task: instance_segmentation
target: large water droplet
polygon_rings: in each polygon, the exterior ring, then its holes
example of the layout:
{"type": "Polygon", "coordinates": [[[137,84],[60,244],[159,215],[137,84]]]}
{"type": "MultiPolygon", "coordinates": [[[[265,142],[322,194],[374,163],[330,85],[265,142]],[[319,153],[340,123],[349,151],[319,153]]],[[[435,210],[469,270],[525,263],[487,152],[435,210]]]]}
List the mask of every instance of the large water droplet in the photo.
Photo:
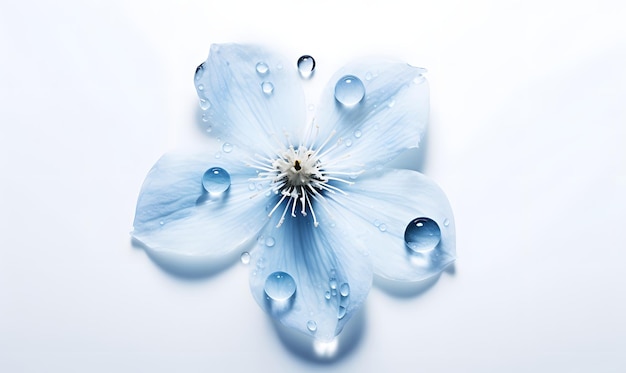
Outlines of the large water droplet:
{"type": "Polygon", "coordinates": [[[271,300],[280,302],[284,301],[288,301],[292,297],[293,297],[296,291],[296,284],[292,276],[284,272],[279,271],[273,273],[266,278],[264,290],[267,295],[271,300]]]}
{"type": "Polygon", "coordinates": [[[317,323],[315,321],[311,320],[310,319],[307,323],[307,329],[311,332],[315,332],[317,329],[317,323]]]}
{"type": "Polygon", "coordinates": [[[243,252],[240,257],[241,262],[244,264],[248,264],[250,261],[251,256],[250,255],[248,252],[243,252]]]}
{"type": "Polygon", "coordinates": [[[204,62],[197,66],[195,73],[195,81],[199,81],[201,79],[204,72],[204,62]]]}
{"type": "Polygon", "coordinates": [[[316,64],[314,58],[308,55],[304,55],[299,58],[297,62],[297,66],[299,73],[301,77],[307,79],[311,77],[314,71],[316,64]]]}
{"type": "Polygon", "coordinates": [[[261,85],[262,90],[264,94],[269,95],[270,95],[273,93],[274,89],[274,87],[272,83],[270,82],[263,82],[261,85]]]}
{"type": "Polygon", "coordinates": [[[348,283],[343,283],[340,288],[340,293],[342,296],[346,297],[348,296],[350,292],[350,288],[348,283]]]}
{"type": "Polygon", "coordinates": [[[202,183],[205,190],[211,194],[219,195],[225,192],[229,188],[231,184],[231,180],[230,176],[228,172],[222,168],[218,167],[212,167],[205,172],[202,178],[202,183]]]}
{"type": "Polygon", "coordinates": [[[365,94],[365,88],[361,80],[353,75],[348,75],[343,77],[336,83],[335,90],[335,97],[337,101],[346,106],[351,106],[355,105],[360,102],[363,98],[365,94]]]}
{"type": "Polygon", "coordinates": [[[435,248],[439,243],[441,239],[441,232],[437,223],[430,218],[420,217],[411,221],[408,225],[405,231],[404,237],[406,245],[412,250],[418,252],[427,252],[435,248]]]}
{"type": "Polygon", "coordinates": [[[267,74],[269,71],[269,67],[266,63],[262,62],[260,62],[256,64],[256,70],[258,74],[263,75],[267,74]]]}

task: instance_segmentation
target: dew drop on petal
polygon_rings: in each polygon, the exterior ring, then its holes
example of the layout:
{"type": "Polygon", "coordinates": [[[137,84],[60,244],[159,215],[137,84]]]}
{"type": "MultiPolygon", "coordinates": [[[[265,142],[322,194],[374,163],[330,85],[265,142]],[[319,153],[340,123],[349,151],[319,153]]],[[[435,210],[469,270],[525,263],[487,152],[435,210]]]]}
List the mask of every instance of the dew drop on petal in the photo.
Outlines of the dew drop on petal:
{"type": "Polygon", "coordinates": [[[205,190],[211,194],[219,195],[223,193],[228,190],[231,184],[231,180],[230,176],[228,172],[222,168],[218,167],[212,167],[205,172],[202,178],[202,183],[205,190]]]}
{"type": "Polygon", "coordinates": [[[449,221],[446,217],[443,222],[443,225],[446,227],[450,226],[449,225],[449,221]]]}
{"type": "Polygon", "coordinates": [[[263,82],[261,85],[262,90],[264,94],[269,95],[270,95],[273,93],[274,89],[274,87],[272,83],[270,82],[263,82]]]}
{"type": "Polygon", "coordinates": [[[311,332],[315,332],[317,329],[317,323],[315,321],[311,320],[310,319],[307,323],[307,329],[311,332]]]}
{"type": "Polygon", "coordinates": [[[258,74],[263,75],[267,74],[269,71],[269,67],[266,63],[262,62],[258,62],[256,65],[256,70],[258,74]]]}
{"type": "Polygon", "coordinates": [[[268,247],[273,247],[275,244],[275,239],[272,237],[270,236],[265,239],[265,245],[268,247]]]}
{"type": "Polygon", "coordinates": [[[194,75],[195,81],[199,81],[201,79],[204,72],[204,62],[197,66],[197,67],[195,71],[195,77],[194,75]]]}
{"type": "Polygon", "coordinates": [[[233,145],[227,142],[222,145],[222,151],[226,153],[228,153],[232,152],[233,148],[233,145]]]}
{"type": "Polygon", "coordinates": [[[198,90],[203,91],[204,89],[204,85],[202,84],[200,84],[197,86],[198,90]]]}
{"type": "Polygon", "coordinates": [[[348,296],[350,292],[350,288],[348,283],[343,283],[340,288],[340,293],[342,296],[346,297],[348,296]]]}
{"type": "Polygon", "coordinates": [[[340,319],[344,318],[346,314],[346,308],[344,306],[340,306],[338,310],[338,313],[337,318],[340,319]]]}
{"type": "Polygon", "coordinates": [[[433,250],[439,243],[441,239],[441,232],[437,223],[430,218],[420,217],[412,220],[408,225],[405,231],[404,237],[406,245],[412,250],[418,252],[427,252],[433,250]]]}
{"type": "Polygon", "coordinates": [[[347,147],[351,147],[352,143],[352,140],[348,139],[345,142],[345,146],[347,147]]]}
{"type": "Polygon", "coordinates": [[[334,93],[336,100],[345,106],[352,106],[358,104],[363,98],[365,94],[365,87],[360,79],[352,75],[346,75],[340,79],[336,84],[334,93]]]}
{"type": "Polygon", "coordinates": [[[331,278],[329,281],[329,285],[331,289],[336,289],[338,285],[337,280],[335,278],[331,278]]]}
{"type": "Polygon", "coordinates": [[[359,138],[363,135],[362,134],[361,130],[355,130],[354,132],[354,136],[355,138],[359,138]]]}
{"type": "Polygon", "coordinates": [[[280,271],[271,274],[266,278],[264,289],[266,294],[271,300],[276,301],[286,301],[293,297],[296,291],[296,284],[292,276],[287,273],[280,271]]]}
{"type": "Polygon", "coordinates": [[[378,226],[378,227],[381,232],[384,232],[388,229],[387,228],[386,224],[383,223],[378,226]]]}
{"type": "Polygon", "coordinates": [[[208,100],[204,99],[200,99],[200,106],[202,110],[208,110],[211,106],[210,102],[208,100]]]}
{"type": "Polygon", "coordinates": [[[325,299],[329,300],[331,298],[331,294],[330,291],[326,291],[325,294],[325,299]]]}
{"type": "Polygon", "coordinates": [[[297,62],[297,66],[299,73],[302,78],[307,79],[311,77],[314,71],[316,64],[314,58],[308,55],[304,55],[299,58],[297,62]]]}
{"type": "Polygon", "coordinates": [[[243,252],[240,257],[241,262],[244,264],[248,264],[250,261],[250,254],[247,252],[243,252]]]}

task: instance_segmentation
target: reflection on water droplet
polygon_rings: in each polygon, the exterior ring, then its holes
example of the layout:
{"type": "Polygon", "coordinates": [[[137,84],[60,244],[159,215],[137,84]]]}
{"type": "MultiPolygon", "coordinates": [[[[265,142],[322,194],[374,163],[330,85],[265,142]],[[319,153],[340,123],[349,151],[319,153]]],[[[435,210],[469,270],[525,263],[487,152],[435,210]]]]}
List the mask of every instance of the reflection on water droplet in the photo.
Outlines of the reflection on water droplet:
{"type": "Polygon", "coordinates": [[[256,64],[256,70],[258,74],[263,75],[267,74],[269,72],[269,68],[267,64],[263,62],[260,62],[256,64]]]}
{"type": "Polygon", "coordinates": [[[194,77],[196,81],[199,81],[201,79],[204,72],[204,62],[197,66],[194,77]]]}
{"type": "Polygon", "coordinates": [[[228,190],[231,184],[231,180],[230,176],[228,172],[222,168],[218,167],[212,167],[205,172],[202,178],[202,183],[205,190],[211,194],[219,195],[228,190]]]}
{"type": "Polygon", "coordinates": [[[297,66],[299,73],[301,77],[307,79],[311,77],[314,71],[316,65],[315,60],[310,55],[304,55],[299,58],[297,62],[297,66]]]}
{"type": "Polygon", "coordinates": [[[350,291],[350,288],[348,283],[343,283],[340,288],[340,294],[345,297],[349,295],[350,291]]]}
{"type": "Polygon", "coordinates": [[[240,257],[241,262],[244,264],[248,264],[250,261],[250,254],[247,252],[243,252],[240,257]]]}
{"type": "Polygon", "coordinates": [[[223,152],[228,153],[232,152],[233,148],[233,145],[227,142],[223,144],[222,147],[223,152]]]}
{"type": "Polygon", "coordinates": [[[275,239],[272,237],[270,236],[265,239],[265,245],[268,247],[273,247],[275,244],[275,239]]]}
{"type": "Polygon", "coordinates": [[[335,92],[334,94],[337,101],[346,106],[352,106],[358,104],[363,98],[365,94],[365,88],[361,80],[353,75],[348,75],[343,77],[336,83],[335,88],[335,92]]]}
{"type": "Polygon", "coordinates": [[[211,106],[210,102],[208,100],[204,99],[200,99],[200,106],[202,110],[208,110],[211,106]]]}
{"type": "Polygon", "coordinates": [[[317,323],[315,321],[311,320],[310,319],[307,323],[307,329],[311,332],[315,332],[317,329],[317,323]]]}
{"type": "Polygon", "coordinates": [[[439,243],[441,239],[441,232],[439,227],[436,222],[431,219],[425,217],[421,217],[413,220],[409,223],[405,231],[404,237],[406,245],[412,250],[418,252],[427,252],[433,250],[439,243]]]}
{"type": "Polygon", "coordinates": [[[449,226],[449,221],[446,217],[443,222],[443,223],[445,227],[449,226]]]}
{"type": "Polygon", "coordinates": [[[198,90],[203,91],[204,89],[204,85],[202,84],[200,84],[197,86],[198,90]]]}
{"type": "Polygon", "coordinates": [[[270,95],[273,93],[274,87],[272,83],[270,82],[263,82],[261,85],[262,90],[266,95],[270,95]]]}
{"type": "Polygon", "coordinates": [[[329,285],[331,289],[336,289],[338,285],[337,280],[335,278],[331,278],[329,281],[329,285]]]}
{"type": "Polygon", "coordinates": [[[278,271],[273,273],[266,278],[264,289],[266,294],[271,300],[276,301],[286,301],[293,297],[296,291],[296,284],[292,276],[282,271],[278,271]]]}
{"type": "Polygon", "coordinates": [[[164,225],[164,221],[160,221],[159,223],[162,227],[164,225]]]}
{"type": "Polygon", "coordinates": [[[340,306],[338,310],[338,314],[337,317],[338,319],[342,319],[346,314],[346,308],[344,306],[340,306]]]}

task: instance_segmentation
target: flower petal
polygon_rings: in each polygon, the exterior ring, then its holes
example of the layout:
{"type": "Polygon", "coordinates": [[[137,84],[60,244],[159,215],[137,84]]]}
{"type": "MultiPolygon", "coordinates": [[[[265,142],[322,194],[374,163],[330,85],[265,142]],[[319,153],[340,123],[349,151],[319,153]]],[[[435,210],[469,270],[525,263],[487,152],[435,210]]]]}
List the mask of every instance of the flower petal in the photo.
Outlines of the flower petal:
{"type": "Polygon", "coordinates": [[[252,198],[254,185],[248,182],[248,178],[256,176],[247,167],[228,163],[223,159],[220,164],[212,160],[212,156],[204,155],[176,154],[165,154],[154,166],[147,175],[138,198],[132,236],[146,246],[150,253],[182,265],[187,264],[194,267],[211,266],[254,238],[268,220],[265,208],[268,199],[262,194],[252,198]],[[202,179],[205,171],[213,167],[221,167],[230,174],[230,187],[224,193],[211,195],[204,189],[202,179]]]}
{"type": "Polygon", "coordinates": [[[194,80],[201,103],[201,107],[205,110],[204,117],[221,137],[235,147],[240,147],[264,155],[270,155],[275,148],[277,136],[281,141],[287,136],[292,138],[301,133],[306,119],[304,94],[295,69],[282,58],[257,46],[230,44],[213,45],[206,61],[198,67],[194,80]]]}
{"type": "Polygon", "coordinates": [[[338,204],[328,204],[338,228],[343,229],[355,236],[354,240],[361,240],[367,243],[374,267],[375,274],[389,279],[403,281],[420,281],[438,274],[455,260],[455,226],[452,210],[444,193],[431,179],[416,171],[387,169],[381,171],[367,173],[359,177],[353,185],[344,188],[347,195],[336,194],[331,196],[338,204]],[[405,240],[405,233],[409,224],[415,219],[423,217],[428,218],[436,223],[440,231],[440,242],[432,241],[437,235],[423,237],[425,243],[434,244],[415,250],[411,249],[405,240]]]}
{"type": "Polygon", "coordinates": [[[332,159],[343,157],[348,153],[350,162],[343,162],[338,168],[350,168],[357,164],[368,169],[387,163],[408,148],[417,147],[428,122],[429,112],[429,96],[427,80],[422,76],[426,69],[413,67],[405,63],[375,60],[366,60],[345,66],[331,79],[322,96],[315,121],[320,127],[320,133],[316,140],[318,145],[329,137],[335,130],[334,139],[330,144],[336,145],[325,158],[332,159]],[[351,75],[361,79],[365,89],[364,99],[352,106],[341,104],[335,97],[335,86],[345,75],[351,75]]]}
{"type": "MultiPolygon", "coordinates": [[[[277,219],[269,223],[252,254],[253,264],[250,280],[251,290],[258,304],[272,316],[283,324],[312,336],[320,341],[330,341],[340,332],[345,324],[364,301],[371,286],[373,276],[371,263],[357,243],[351,242],[340,231],[330,228],[314,227],[312,218],[298,215],[294,218],[288,216],[281,227],[275,228],[277,219]],[[275,293],[277,284],[276,272],[286,273],[292,278],[295,285],[295,292],[292,297],[278,301],[275,293]]],[[[289,279],[282,275],[283,285],[289,285],[289,279]]]]}

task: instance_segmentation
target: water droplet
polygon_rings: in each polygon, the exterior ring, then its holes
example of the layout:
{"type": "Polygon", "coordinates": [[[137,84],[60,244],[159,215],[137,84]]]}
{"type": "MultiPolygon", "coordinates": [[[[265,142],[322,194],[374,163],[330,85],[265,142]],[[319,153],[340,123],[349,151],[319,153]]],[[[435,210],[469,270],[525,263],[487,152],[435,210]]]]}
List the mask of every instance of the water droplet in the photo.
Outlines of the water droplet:
{"type": "Polygon", "coordinates": [[[266,278],[264,289],[266,294],[271,300],[278,301],[286,301],[293,297],[296,291],[296,284],[292,276],[282,271],[278,271],[273,273],[266,278]]]}
{"type": "Polygon", "coordinates": [[[373,226],[379,227],[381,223],[377,218],[376,220],[374,220],[373,224],[375,225],[373,226]]]}
{"type": "Polygon", "coordinates": [[[363,135],[362,134],[361,130],[355,130],[354,135],[355,138],[359,138],[363,135]]]}
{"type": "Polygon", "coordinates": [[[253,183],[249,183],[248,188],[250,191],[254,191],[256,188],[255,184],[253,183]]]}
{"type": "Polygon", "coordinates": [[[247,252],[243,252],[240,257],[241,262],[244,264],[248,264],[250,261],[250,254],[247,252]]]}
{"type": "Polygon", "coordinates": [[[381,232],[385,232],[387,229],[387,228],[386,224],[383,223],[378,226],[380,227],[378,227],[381,232]]]}
{"type": "Polygon", "coordinates": [[[310,111],[314,111],[315,107],[315,105],[313,104],[309,104],[308,106],[308,110],[310,111]]]}
{"type": "Polygon", "coordinates": [[[335,278],[331,278],[329,281],[329,285],[331,289],[336,289],[338,284],[336,279],[335,278]]]}
{"type": "Polygon", "coordinates": [[[348,283],[343,283],[340,288],[340,294],[345,297],[349,295],[350,291],[350,288],[348,283]]]}
{"type": "Polygon", "coordinates": [[[308,55],[304,55],[299,58],[297,62],[297,66],[299,73],[301,77],[307,79],[311,77],[314,71],[316,64],[314,58],[308,55]]]}
{"type": "Polygon", "coordinates": [[[262,90],[266,95],[270,95],[273,93],[274,87],[272,83],[270,82],[263,82],[261,85],[262,90]]]}
{"type": "Polygon", "coordinates": [[[431,219],[425,217],[421,217],[413,220],[409,223],[405,231],[404,237],[406,245],[412,250],[418,252],[427,252],[435,248],[439,243],[441,239],[441,234],[440,229],[436,222],[431,219]]]}
{"type": "Polygon", "coordinates": [[[275,244],[275,239],[272,237],[270,236],[265,239],[265,245],[268,247],[273,247],[275,244]]]}
{"type": "Polygon", "coordinates": [[[196,81],[199,81],[201,79],[204,72],[204,62],[197,66],[194,77],[196,81]]]}
{"type": "Polygon", "coordinates": [[[338,310],[338,314],[337,317],[338,319],[342,319],[346,314],[346,308],[344,306],[340,306],[338,310]]]}
{"type": "Polygon", "coordinates": [[[205,190],[211,194],[219,195],[223,193],[228,190],[231,184],[231,180],[230,176],[228,172],[222,168],[218,167],[212,167],[205,172],[202,178],[202,183],[205,190]]]}
{"type": "Polygon", "coordinates": [[[336,296],[337,294],[337,292],[334,288],[332,291],[331,289],[331,294],[332,296],[336,296]]]}
{"type": "Polygon", "coordinates": [[[203,91],[204,89],[204,85],[202,84],[200,84],[197,86],[198,90],[203,91]]]}
{"type": "Polygon", "coordinates": [[[392,100],[388,102],[387,106],[390,108],[391,108],[396,105],[394,104],[396,103],[395,100],[392,100]]]}
{"type": "Polygon", "coordinates": [[[307,329],[311,332],[315,332],[317,329],[317,323],[315,321],[311,320],[310,319],[307,323],[307,329]]]}
{"type": "Polygon", "coordinates": [[[352,144],[352,140],[348,139],[345,141],[345,146],[348,147],[350,147],[352,144]]]}
{"type": "Polygon", "coordinates": [[[202,110],[208,110],[211,106],[210,102],[208,100],[204,99],[200,99],[200,106],[202,110]]]}
{"type": "Polygon", "coordinates": [[[351,106],[355,105],[360,102],[363,98],[365,94],[365,88],[361,80],[353,75],[348,75],[343,77],[336,83],[335,90],[334,94],[337,101],[346,106],[351,106]]]}
{"type": "Polygon", "coordinates": [[[260,62],[256,64],[256,70],[258,74],[263,75],[267,74],[269,72],[269,68],[267,64],[263,62],[260,62]]]}
{"type": "Polygon", "coordinates": [[[328,301],[331,297],[331,295],[330,291],[326,291],[325,293],[325,297],[328,301]]]}
{"type": "Polygon", "coordinates": [[[222,147],[223,152],[228,153],[232,152],[233,148],[233,145],[227,142],[223,144],[222,147]]]}
{"type": "Polygon", "coordinates": [[[218,152],[215,153],[215,157],[216,159],[220,159],[222,155],[222,153],[218,151],[218,152]]]}
{"type": "Polygon", "coordinates": [[[443,225],[446,227],[450,226],[449,225],[449,219],[445,218],[443,222],[443,225]]]}
{"type": "Polygon", "coordinates": [[[365,79],[368,81],[372,79],[372,74],[371,72],[367,72],[365,76],[365,79]]]}
{"type": "Polygon", "coordinates": [[[164,221],[160,221],[159,223],[162,227],[164,225],[164,221]]]}
{"type": "Polygon", "coordinates": [[[207,125],[206,132],[208,133],[212,132],[212,127],[211,125],[207,125]]]}

